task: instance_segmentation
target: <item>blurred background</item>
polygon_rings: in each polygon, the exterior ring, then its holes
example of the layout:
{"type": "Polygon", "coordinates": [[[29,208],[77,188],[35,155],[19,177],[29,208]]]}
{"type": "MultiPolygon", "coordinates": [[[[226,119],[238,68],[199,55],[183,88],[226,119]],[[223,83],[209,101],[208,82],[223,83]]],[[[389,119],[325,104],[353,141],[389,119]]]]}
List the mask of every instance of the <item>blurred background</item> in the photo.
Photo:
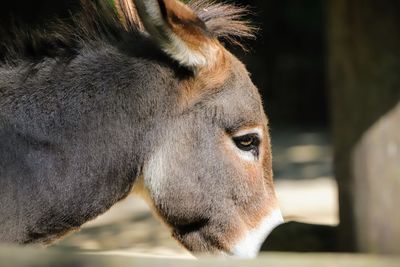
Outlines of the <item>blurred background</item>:
{"type": "MultiPolygon", "coordinates": [[[[266,111],[269,116],[274,160],[274,169],[276,189],[285,220],[289,222],[277,228],[263,246],[263,250],[294,251],[332,251],[361,252],[391,254],[400,253],[400,214],[397,206],[400,202],[400,3],[394,0],[381,1],[339,0],[236,0],[236,4],[249,6],[250,12],[248,17],[259,29],[256,39],[246,41],[249,51],[244,52],[232,46],[234,53],[243,60],[252,74],[252,78],[262,94],[266,111]]],[[[170,236],[166,228],[155,219],[141,200],[131,197],[114,206],[108,213],[89,223],[78,233],[68,237],[54,247],[62,249],[100,251],[104,253],[185,257],[189,255],[170,236]]],[[[2,4],[0,11],[0,23],[7,26],[11,13],[37,28],[55,14],[67,18],[76,10],[76,0],[51,1],[47,0],[29,1],[18,0],[2,4]]]]}

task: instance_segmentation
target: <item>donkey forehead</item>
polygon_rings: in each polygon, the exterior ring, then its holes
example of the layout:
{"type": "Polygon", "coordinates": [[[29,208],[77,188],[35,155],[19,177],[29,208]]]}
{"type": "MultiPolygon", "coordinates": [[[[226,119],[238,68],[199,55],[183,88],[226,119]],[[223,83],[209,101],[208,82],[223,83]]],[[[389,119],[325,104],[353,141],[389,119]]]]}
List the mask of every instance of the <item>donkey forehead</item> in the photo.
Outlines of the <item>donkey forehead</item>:
{"type": "Polygon", "coordinates": [[[246,69],[240,61],[234,58],[230,68],[230,73],[218,92],[217,91],[216,96],[210,104],[217,107],[217,111],[220,112],[223,119],[229,120],[234,124],[242,124],[247,126],[265,124],[266,122],[266,117],[263,110],[261,98],[258,90],[252,82],[246,69]]]}

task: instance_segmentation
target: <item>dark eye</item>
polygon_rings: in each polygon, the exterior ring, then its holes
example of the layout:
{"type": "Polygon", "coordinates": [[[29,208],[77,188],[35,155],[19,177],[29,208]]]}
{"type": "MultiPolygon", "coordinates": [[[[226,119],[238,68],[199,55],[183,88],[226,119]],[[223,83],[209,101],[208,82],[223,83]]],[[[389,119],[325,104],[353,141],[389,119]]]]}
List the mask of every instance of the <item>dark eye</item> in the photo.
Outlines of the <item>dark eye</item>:
{"type": "Polygon", "coordinates": [[[233,140],[236,146],[240,149],[247,152],[253,152],[254,156],[258,156],[259,152],[260,139],[258,135],[259,134],[253,133],[251,134],[245,134],[247,135],[233,137],[233,140]]]}

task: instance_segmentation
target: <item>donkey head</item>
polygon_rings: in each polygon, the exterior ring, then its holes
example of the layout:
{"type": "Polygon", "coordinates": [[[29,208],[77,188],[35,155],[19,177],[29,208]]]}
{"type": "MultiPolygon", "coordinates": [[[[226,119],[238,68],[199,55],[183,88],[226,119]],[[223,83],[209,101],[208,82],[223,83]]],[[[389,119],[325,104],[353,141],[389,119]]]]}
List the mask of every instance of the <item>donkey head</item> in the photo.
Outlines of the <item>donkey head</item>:
{"type": "Polygon", "coordinates": [[[251,81],[248,73],[242,63],[226,50],[213,34],[218,30],[218,24],[210,25],[207,20],[207,12],[219,12],[230,11],[228,6],[218,5],[212,6],[213,10],[202,9],[203,16],[186,5],[176,0],[135,0],[136,8],[143,26],[162,51],[181,66],[191,70],[193,74],[179,81],[179,99],[176,104],[180,112],[165,119],[162,129],[158,129],[156,135],[158,143],[144,164],[141,181],[136,184],[136,190],[144,194],[160,217],[171,229],[174,237],[189,250],[195,253],[229,254],[244,257],[252,257],[256,255],[262,242],[272,229],[282,221],[273,187],[270,142],[267,121],[258,91],[251,81]]]}

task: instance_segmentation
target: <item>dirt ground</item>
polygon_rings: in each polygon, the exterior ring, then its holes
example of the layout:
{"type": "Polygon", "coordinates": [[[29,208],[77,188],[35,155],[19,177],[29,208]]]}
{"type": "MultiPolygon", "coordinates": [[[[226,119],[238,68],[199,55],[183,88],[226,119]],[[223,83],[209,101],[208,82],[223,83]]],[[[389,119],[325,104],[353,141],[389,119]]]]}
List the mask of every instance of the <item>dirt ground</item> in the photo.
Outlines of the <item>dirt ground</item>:
{"type": "MultiPolygon", "coordinates": [[[[319,224],[336,225],[338,221],[337,188],[332,175],[332,157],[329,137],[323,130],[317,129],[305,130],[301,129],[272,130],[275,181],[276,189],[284,219],[319,224]]],[[[88,223],[79,232],[69,236],[54,246],[54,248],[61,249],[76,250],[106,254],[120,255],[162,257],[191,257],[170,235],[168,229],[153,216],[147,206],[142,200],[132,196],[117,204],[105,214],[88,223]]]]}

